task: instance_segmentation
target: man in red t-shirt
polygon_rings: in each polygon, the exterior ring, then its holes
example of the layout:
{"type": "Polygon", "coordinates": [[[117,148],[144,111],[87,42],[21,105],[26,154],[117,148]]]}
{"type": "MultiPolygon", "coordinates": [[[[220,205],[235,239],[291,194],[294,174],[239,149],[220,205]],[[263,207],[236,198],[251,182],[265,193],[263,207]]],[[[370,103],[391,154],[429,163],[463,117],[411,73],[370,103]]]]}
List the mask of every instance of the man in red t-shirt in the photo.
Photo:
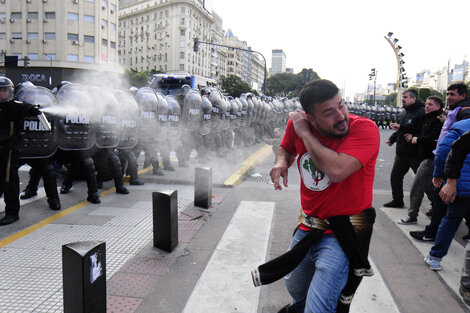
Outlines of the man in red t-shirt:
{"type": "MultiPolygon", "coordinates": [[[[309,83],[301,91],[300,102],[305,112],[291,112],[286,131],[276,155],[277,161],[270,174],[276,190],[282,190],[280,178],[282,177],[284,187],[288,186],[288,168],[293,164],[298,154],[297,164],[301,177],[301,202],[302,208],[301,223],[292,240],[290,250],[318,224],[334,216],[343,215],[352,217],[371,207],[375,166],[380,144],[380,138],[377,126],[371,120],[349,114],[336,85],[327,80],[317,80],[309,83]]],[[[285,277],[286,288],[293,298],[293,303],[283,308],[278,312],[335,312],[342,291],[348,279],[349,265],[348,258],[330,228],[310,247],[307,255],[299,265],[285,277]]]]}

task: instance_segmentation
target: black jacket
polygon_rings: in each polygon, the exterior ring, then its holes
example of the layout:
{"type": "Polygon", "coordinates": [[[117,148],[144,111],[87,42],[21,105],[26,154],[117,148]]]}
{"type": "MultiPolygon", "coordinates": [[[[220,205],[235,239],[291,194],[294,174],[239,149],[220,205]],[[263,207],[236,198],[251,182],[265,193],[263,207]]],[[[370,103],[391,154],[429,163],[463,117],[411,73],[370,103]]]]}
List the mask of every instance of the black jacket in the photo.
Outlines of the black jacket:
{"type": "Polygon", "coordinates": [[[418,146],[410,143],[406,142],[404,135],[408,133],[413,135],[413,137],[419,137],[421,134],[423,119],[425,115],[424,104],[419,100],[407,108],[406,106],[403,111],[400,112],[397,118],[397,122],[401,127],[391,135],[389,139],[393,145],[396,141],[396,154],[399,155],[414,157],[418,157],[418,146]]]}
{"type": "Polygon", "coordinates": [[[467,131],[458,139],[452,144],[452,148],[448,155],[445,163],[444,172],[444,176],[448,178],[455,178],[457,179],[461,177],[460,173],[465,159],[470,152],[470,131],[467,131]]]}
{"type": "Polygon", "coordinates": [[[21,127],[20,123],[23,117],[28,116],[37,115],[39,112],[37,108],[33,105],[13,100],[6,102],[0,102],[0,147],[12,147],[14,151],[17,149],[18,135],[21,127]]]}
{"type": "Polygon", "coordinates": [[[443,112],[440,110],[424,115],[423,124],[421,135],[417,137],[418,150],[418,154],[421,160],[428,159],[434,159],[435,156],[433,152],[436,148],[437,140],[441,131],[443,125],[441,121],[437,117],[443,112]]]}

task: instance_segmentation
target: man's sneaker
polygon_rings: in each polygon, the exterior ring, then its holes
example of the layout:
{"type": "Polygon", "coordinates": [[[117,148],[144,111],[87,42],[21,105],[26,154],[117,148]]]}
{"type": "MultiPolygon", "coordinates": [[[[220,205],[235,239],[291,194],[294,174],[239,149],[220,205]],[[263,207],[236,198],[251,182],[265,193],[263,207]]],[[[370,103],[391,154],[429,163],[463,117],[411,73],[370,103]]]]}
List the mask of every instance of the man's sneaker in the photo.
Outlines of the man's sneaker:
{"type": "Polygon", "coordinates": [[[417,218],[413,218],[409,216],[407,216],[405,217],[400,219],[397,223],[402,225],[406,225],[417,224],[417,218]]]}
{"type": "Polygon", "coordinates": [[[424,262],[428,265],[430,269],[434,271],[438,271],[442,270],[441,264],[439,263],[442,261],[438,258],[429,255],[424,258],[424,262]]]}
{"type": "Polygon", "coordinates": [[[292,304],[289,304],[280,309],[277,313],[296,313],[296,311],[293,306],[292,304]]]}
{"type": "Polygon", "coordinates": [[[402,208],[404,207],[404,203],[403,201],[399,201],[393,200],[387,203],[383,204],[383,207],[392,208],[402,208]]]}
{"type": "Polygon", "coordinates": [[[435,237],[427,235],[425,231],[410,231],[410,236],[417,240],[417,241],[426,242],[434,242],[435,238],[435,237]]]}
{"type": "Polygon", "coordinates": [[[63,194],[67,194],[70,190],[72,187],[73,186],[62,185],[61,190],[60,188],[60,193],[63,194]]]}
{"type": "Polygon", "coordinates": [[[459,289],[460,295],[461,295],[463,300],[466,304],[470,306],[470,290],[468,290],[462,286],[460,286],[459,289]]]}
{"type": "Polygon", "coordinates": [[[432,209],[429,209],[425,214],[426,216],[431,217],[432,217],[432,209]]]}

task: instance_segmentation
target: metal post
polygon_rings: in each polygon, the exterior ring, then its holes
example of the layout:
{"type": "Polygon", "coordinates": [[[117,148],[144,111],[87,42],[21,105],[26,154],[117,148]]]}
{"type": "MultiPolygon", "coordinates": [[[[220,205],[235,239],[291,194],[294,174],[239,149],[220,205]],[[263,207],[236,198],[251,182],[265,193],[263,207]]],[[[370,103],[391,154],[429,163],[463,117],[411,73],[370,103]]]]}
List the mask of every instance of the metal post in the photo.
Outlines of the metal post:
{"type": "Polygon", "coordinates": [[[106,253],[105,242],[97,241],[86,241],[67,244],[62,246],[63,278],[63,293],[64,313],[81,313],[106,312],[106,253]]]}
{"type": "Polygon", "coordinates": [[[178,245],[178,215],[177,194],[177,190],[170,190],[168,191],[152,192],[153,212],[154,247],[170,252],[178,245]]]}
{"type": "Polygon", "coordinates": [[[206,208],[207,209],[211,206],[212,202],[212,169],[209,167],[201,167],[199,168],[195,168],[195,179],[194,192],[195,190],[194,199],[194,205],[200,207],[206,208]]]}

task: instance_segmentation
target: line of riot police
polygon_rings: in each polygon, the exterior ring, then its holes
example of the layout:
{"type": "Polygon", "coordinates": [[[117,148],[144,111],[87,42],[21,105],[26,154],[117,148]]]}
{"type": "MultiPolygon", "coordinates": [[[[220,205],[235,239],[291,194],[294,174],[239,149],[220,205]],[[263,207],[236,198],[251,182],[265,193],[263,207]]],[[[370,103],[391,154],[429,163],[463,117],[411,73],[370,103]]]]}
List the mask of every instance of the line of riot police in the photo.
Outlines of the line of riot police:
{"type": "Polygon", "coordinates": [[[81,178],[86,179],[88,190],[87,200],[93,203],[100,203],[98,188],[102,181],[113,179],[117,193],[125,194],[129,193],[123,183],[124,173],[130,174],[130,185],[143,185],[137,174],[137,160],[141,152],[145,151],[145,158],[153,167],[154,174],[163,175],[158,154],[162,160],[164,170],[174,170],[170,161],[170,152],[175,150],[180,166],[186,166],[192,150],[196,150],[199,163],[207,163],[213,156],[225,158],[234,148],[253,145],[272,135],[274,128],[284,128],[288,119],[288,113],[302,107],[297,99],[258,97],[250,93],[237,97],[225,96],[216,88],[205,88],[201,92],[186,85],[182,86],[179,95],[164,95],[148,87],[132,88],[128,92],[81,85],[64,81],[51,91],[28,82],[15,86],[15,98],[22,102],[39,105],[51,127],[45,130],[37,116],[23,117],[19,133],[19,166],[27,163],[31,166],[29,182],[21,198],[26,199],[36,195],[40,179],[43,178],[48,203],[51,209],[57,210],[61,208],[57,187],[56,171],[60,168],[65,170],[65,176],[60,191],[61,195],[70,192],[74,179],[81,178]]]}
{"type": "Polygon", "coordinates": [[[396,123],[398,114],[404,108],[398,108],[393,106],[383,105],[373,105],[361,104],[347,103],[349,113],[368,118],[375,122],[378,127],[385,128],[391,128],[391,123],[396,123]]]}

